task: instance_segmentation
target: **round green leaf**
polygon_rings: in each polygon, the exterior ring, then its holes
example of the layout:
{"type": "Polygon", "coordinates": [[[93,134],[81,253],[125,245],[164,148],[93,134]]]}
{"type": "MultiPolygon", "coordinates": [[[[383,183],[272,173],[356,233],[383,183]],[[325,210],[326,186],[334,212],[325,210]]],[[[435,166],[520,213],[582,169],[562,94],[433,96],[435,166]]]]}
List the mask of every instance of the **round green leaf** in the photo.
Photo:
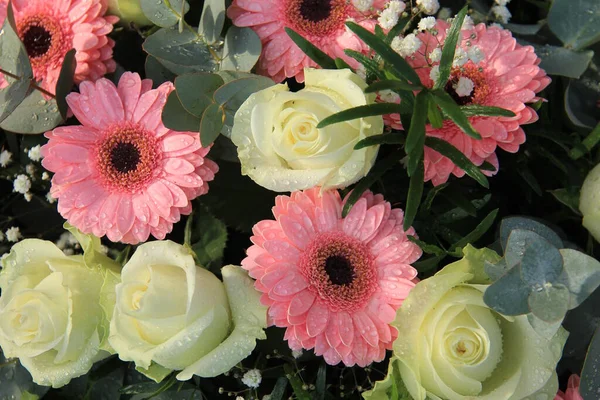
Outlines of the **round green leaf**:
{"type": "Polygon", "coordinates": [[[547,45],[535,45],[531,43],[522,43],[524,44],[533,45],[536,53],[542,60],[539,66],[543,69],[550,75],[559,75],[577,79],[585,72],[594,54],[592,51],[586,51],[578,52],[562,47],[547,45]]]}
{"type": "Polygon", "coordinates": [[[33,79],[33,74],[27,53],[16,32],[12,10],[10,2],[7,9],[7,16],[0,32],[0,68],[5,71],[19,78],[17,79],[5,74],[4,76],[10,86],[0,91],[0,122],[6,119],[17,107],[25,98],[29,92],[31,80],[33,79]]]}
{"type": "Polygon", "coordinates": [[[588,46],[600,40],[600,2],[597,0],[553,0],[551,9],[548,14],[548,23],[550,28],[566,46],[578,50],[588,46]]]}
{"type": "Polygon", "coordinates": [[[175,80],[175,86],[179,99],[188,112],[200,118],[203,114],[206,108],[213,103],[213,95],[216,90],[224,84],[223,80],[219,75],[208,73],[192,73],[178,76],[175,80]]]}
{"type": "Polygon", "coordinates": [[[175,91],[173,91],[168,97],[162,112],[162,122],[167,128],[179,131],[190,131],[195,132],[199,130],[200,123],[200,119],[189,113],[182,105],[175,91]]]}
{"type": "Polygon", "coordinates": [[[178,23],[178,22],[189,9],[189,4],[184,0],[140,0],[140,5],[145,16],[156,25],[164,28],[168,28],[178,23]],[[181,12],[183,9],[183,16],[181,12]]]}
{"type": "Polygon", "coordinates": [[[34,90],[25,99],[5,120],[0,123],[0,128],[16,133],[27,134],[38,134],[51,130],[60,124],[63,120],[61,116],[55,99],[46,100],[40,91],[34,90]]]}
{"type": "Polygon", "coordinates": [[[199,33],[202,34],[207,43],[211,44],[216,42],[220,37],[224,25],[226,13],[225,0],[205,0],[198,30],[199,33]]]}
{"type": "Polygon", "coordinates": [[[207,107],[202,116],[200,124],[200,137],[202,146],[207,147],[215,141],[224,125],[225,117],[223,108],[217,104],[213,103],[207,107]]]}
{"type": "Polygon", "coordinates": [[[551,229],[547,226],[530,218],[518,217],[509,217],[502,219],[500,227],[500,238],[503,248],[506,249],[508,238],[512,231],[517,229],[522,230],[535,232],[536,233],[547,240],[556,247],[560,248],[563,247],[562,239],[551,229]]]}
{"type": "Polygon", "coordinates": [[[561,321],[564,317],[568,309],[569,299],[570,294],[568,289],[564,286],[559,284],[557,285],[551,285],[531,292],[528,301],[529,307],[531,311],[535,316],[543,321],[551,323],[561,321]]]}
{"type": "Polygon", "coordinates": [[[484,296],[484,301],[489,307],[502,314],[512,316],[527,314],[530,312],[528,303],[528,299],[530,294],[530,289],[528,285],[521,280],[520,267],[516,266],[511,269],[503,276],[486,289],[484,296]]]}
{"type": "Polygon", "coordinates": [[[560,252],[564,260],[564,269],[567,276],[567,280],[566,284],[570,291],[571,295],[569,303],[569,310],[578,306],[593,292],[600,286],[600,262],[594,258],[583,253],[572,249],[561,249],[560,252]]]}
{"type": "Polygon", "coordinates": [[[560,252],[556,247],[544,238],[540,237],[538,239],[530,242],[526,248],[521,263],[521,270],[523,281],[532,286],[542,286],[547,283],[554,283],[563,272],[563,260],[560,252]]]}
{"type": "Polygon", "coordinates": [[[581,396],[586,400],[596,399],[600,390],[600,328],[598,328],[593,338],[588,350],[581,375],[580,392],[581,396]]]}
{"type": "Polygon", "coordinates": [[[161,84],[168,81],[173,81],[175,78],[177,76],[166,67],[156,58],[150,55],[146,58],[145,67],[146,77],[152,80],[155,88],[161,84]]]}
{"type": "Polygon", "coordinates": [[[250,28],[232,26],[228,31],[224,42],[223,59],[220,66],[220,70],[226,70],[249,71],[254,67],[260,55],[262,47],[260,39],[256,33],[250,28]]]}
{"type": "Polygon", "coordinates": [[[161,61],[164,60],[179,66],[188,66],[192,67],[196,70],[200,70],[210,72],[217,68],[215,56],[201,37],[194,32],[186,30],[180,33],[176,27],[159,30],[147,38],[143,45],[144,50],[161,61]]]}

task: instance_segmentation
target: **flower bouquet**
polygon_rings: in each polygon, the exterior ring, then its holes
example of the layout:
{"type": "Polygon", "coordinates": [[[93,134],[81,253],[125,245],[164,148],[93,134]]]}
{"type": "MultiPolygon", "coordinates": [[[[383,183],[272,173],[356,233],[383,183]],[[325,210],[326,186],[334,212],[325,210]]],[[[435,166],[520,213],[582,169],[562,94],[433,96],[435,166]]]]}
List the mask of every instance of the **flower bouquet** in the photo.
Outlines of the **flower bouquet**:
{"type": "Polygon", "coordinates": [[[0,255],[0,399],[155,399],[318,400],[349,398],[372,400],[597,400],[600,396],[600,262],[596,259],[600,237],[600,72],[600,4],[595,0],[473,0],[469,1],[417,0],[0,0],[0,255]]]}

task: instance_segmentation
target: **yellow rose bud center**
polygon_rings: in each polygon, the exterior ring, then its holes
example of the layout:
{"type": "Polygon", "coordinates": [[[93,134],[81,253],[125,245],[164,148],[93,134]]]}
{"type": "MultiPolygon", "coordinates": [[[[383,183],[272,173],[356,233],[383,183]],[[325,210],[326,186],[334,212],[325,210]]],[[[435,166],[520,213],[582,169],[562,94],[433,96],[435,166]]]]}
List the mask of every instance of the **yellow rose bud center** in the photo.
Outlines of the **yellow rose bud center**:
{"type": "Polygon", "coordinates": [[[483,358],[485,357],[485,348],[483,344],[485,339],[480,336],[480,333],[466,328],[459,328],[446,333],[444,340],[447,359],[454,364],[475,364],[483,358]]]}

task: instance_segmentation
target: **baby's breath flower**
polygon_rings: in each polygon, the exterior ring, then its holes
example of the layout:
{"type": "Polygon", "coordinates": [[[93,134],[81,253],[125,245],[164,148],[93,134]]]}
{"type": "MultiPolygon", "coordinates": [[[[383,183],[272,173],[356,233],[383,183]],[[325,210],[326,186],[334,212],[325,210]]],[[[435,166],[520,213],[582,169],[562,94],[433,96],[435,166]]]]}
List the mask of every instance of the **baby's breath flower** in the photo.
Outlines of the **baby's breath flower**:
{"type": "Polygon", "coordinates": [[[428,15],[432,15],[434,14],[439,10],[440,6],[438,0],[416,0],[417,5],[424,13],[428,15]]]}
{"type": "Polygon", "coordinates": [[[491,7],[491,10],[494,15],[498,21],[505,24],[509,21],[512,15],[506,6],[498,5],[491,7]]]}
{"type": "Polygon", "coordinates": [[[472,92],[474,88],[474,84],[472,80],[466,77],[460,77],[458,81],[453,86],[453,87],[455,91],[458,96],[463,97],[469,96],[472,92]]]}
{"type": "Polygon", "coordinates": [[[466,51],[460,47],[457,47],[455,53],[453,62],[453,66],[459,67],[462,66],[467,63],[469,59],[466,51]]]}
{"type": "Polygon", "coordinates": [[[373,5],[373,0],[352,0],[352,2],[354,6],[358,11],[365,12],[369,10],[370,10],[373,5]]]}
{"type": "Polygon", "coordinates": [[[260,370],[256,369],[251,369],[244,374],[242,378],[242,382],[247,386],[251,388],[258,388],[261,382],[262,378],[260,370]]]}
{"type": "Polygon", "coordinates": [[[418,24],[418,30],[423,31],[428,30],[434,28],[436,24],[436,20],[435,17],[425,17],[420,20],[418,24]]]}
{"type": "Polygon", "coordinates": [[[37,145],[28,150],[28,157],[33,161],[37,161],[41,160],[42,156],[41,155],[41,145],[37,145]]]}
{"type": "Polygon", "coordinates": [[[13,183],[13,191],[16,192],[23,194],[28,193],[31,187],[31,182],[28,176],[20,173],[15,179],[13,183]]]}
{"type": "Polygon", "coordinates": [[[5,167],[12,162],[12,153],[6,150],[5,150],[0,153],[0,166],[5,167]]]}
{"type": "Polygon", "coordinates": [[[439,67],[439,65],[436,65],[432,67],[430,71],[430,78],[435,82],[433,83],[437,82],[440,76],[439,67]]]}
{"type": "Polygon", "coordinates": [[[442,52],[441,48],[438,47],[431,51],[428,56],[431,62],[439,62],[441,58],[442,54],[442,52]]]}
{"type": "Polygon", "coordinates": [[[406,35],[400,44],[398,52],[401,56],[405,57],[409,56],[413,54],[421,47],[422,43],[420,39],[418,39],[414,33],[406,35]]]}
{"type": "Polygon", "coordinates": [[[19,227],[14,227],[14,226],[10,228],[5,232],[6,238],[9,242],[18,242],[22,236],[20,232],[20,231],[19,227]]]}
{"type": "Polygon", "coordinates": [[[484,53],[483,52],[480,47],[476,46],[471,46],[467,51],[467,56],[473,63],[477,64],[482,61],[485,57],[484,53]]]}

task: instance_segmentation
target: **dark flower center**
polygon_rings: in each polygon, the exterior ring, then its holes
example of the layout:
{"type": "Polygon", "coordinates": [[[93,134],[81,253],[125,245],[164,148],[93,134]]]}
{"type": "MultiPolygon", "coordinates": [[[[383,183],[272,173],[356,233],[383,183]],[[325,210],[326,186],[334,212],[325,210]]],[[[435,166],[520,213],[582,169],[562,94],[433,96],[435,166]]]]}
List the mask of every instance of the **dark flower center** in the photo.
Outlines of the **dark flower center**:
{"type": "Polygon", "coordinates": [[[327,258],[325,262],[325,270],[332,284],[337,285],[347,285],[351,284],[355,277],[355,273],[349,260],[342,256],[334,255],[327,258]]]}
{"type": "Polygon", "coordinates": [[[303,0],[300,5],[300,13],[302,17],[306,20],[314,22],[318,22],[326,19],[330,16],[332,8],[331,5],[331,0],[303,0]]]}
{"type": "Polygon", "coordinates": [[[110,153],[110,163],[114,169],[121,173],[126,173],[136,169],[140,160],[140,153],[138,149],[134,144],[125,142],[118,142],[112,149],[110,153]]]}
{"type": "Polygon", "coordinates": [[[24,33],[22,39],[28,55],[32,58],[40,57],[47,53],[51,46],[52,42],[52,36],[50,32],[43,27],[38,25],[31,25],[24,33]]]}

